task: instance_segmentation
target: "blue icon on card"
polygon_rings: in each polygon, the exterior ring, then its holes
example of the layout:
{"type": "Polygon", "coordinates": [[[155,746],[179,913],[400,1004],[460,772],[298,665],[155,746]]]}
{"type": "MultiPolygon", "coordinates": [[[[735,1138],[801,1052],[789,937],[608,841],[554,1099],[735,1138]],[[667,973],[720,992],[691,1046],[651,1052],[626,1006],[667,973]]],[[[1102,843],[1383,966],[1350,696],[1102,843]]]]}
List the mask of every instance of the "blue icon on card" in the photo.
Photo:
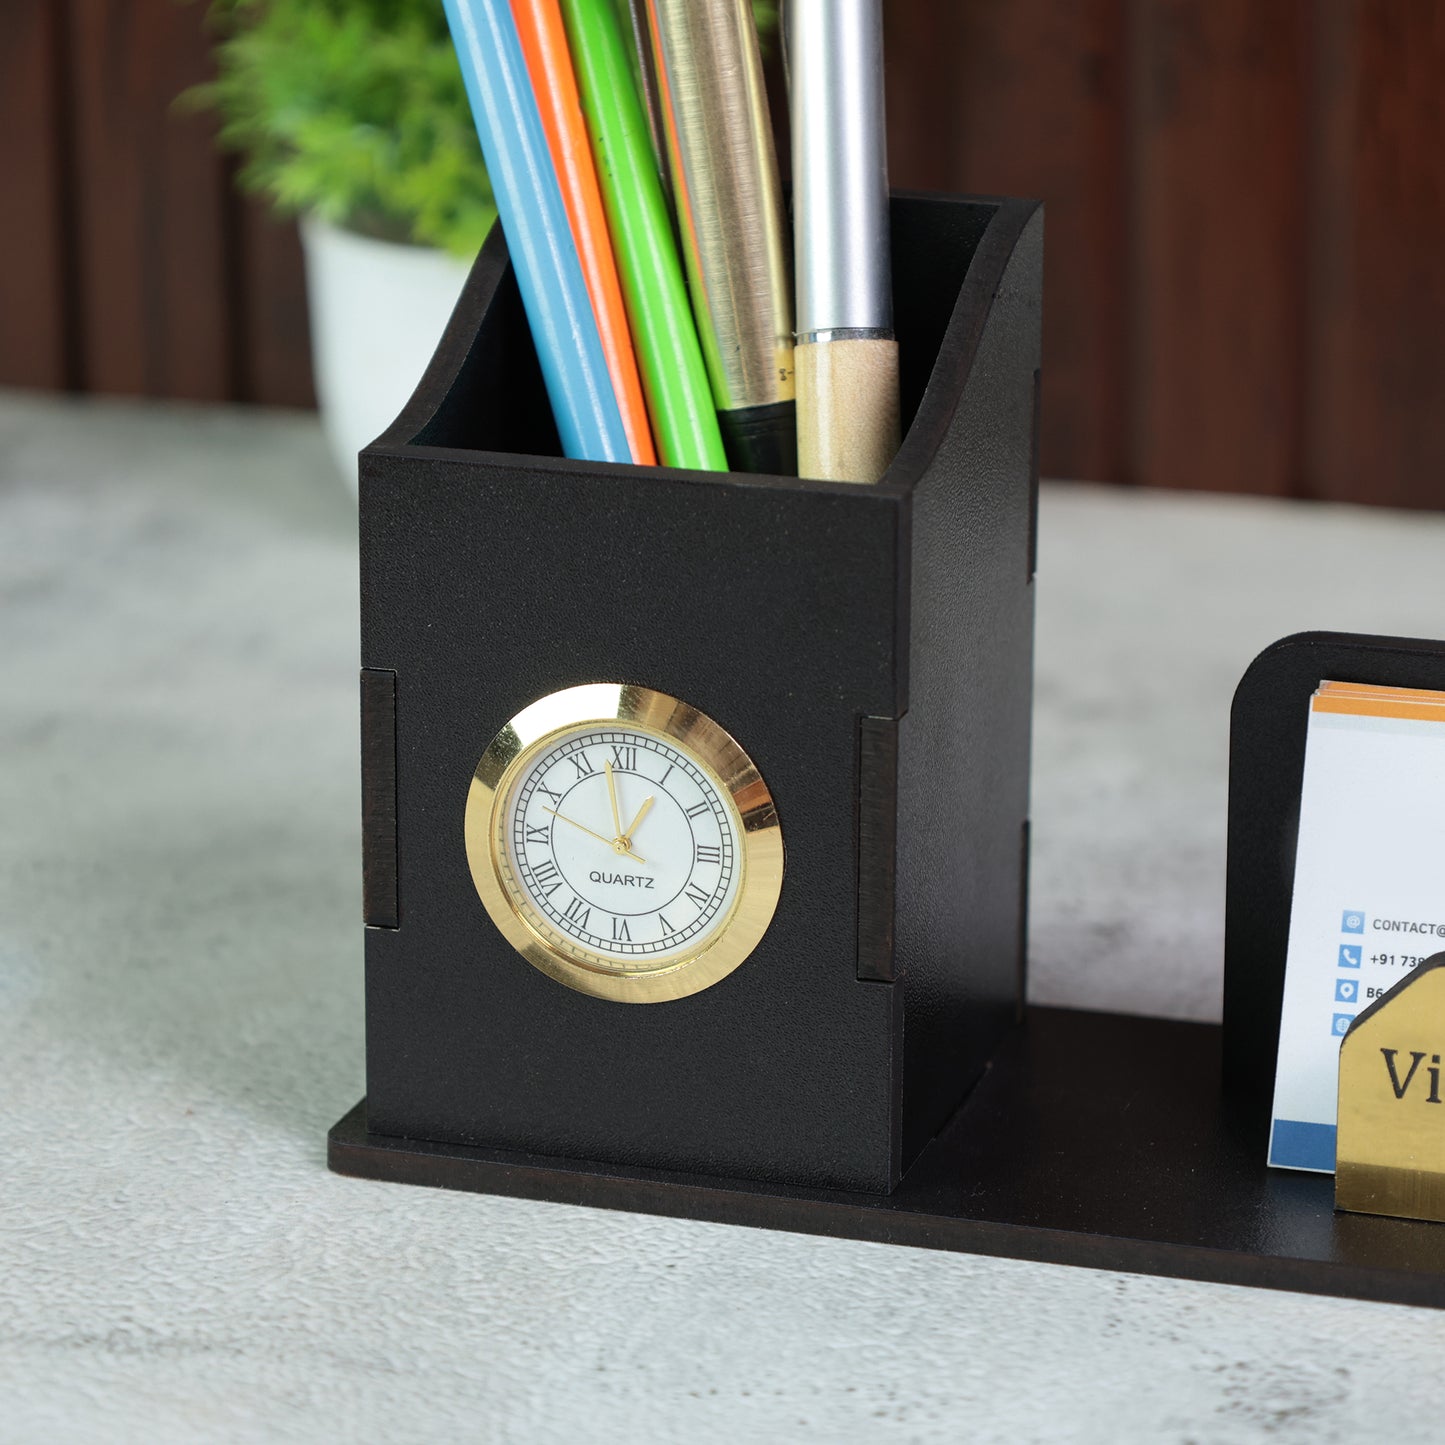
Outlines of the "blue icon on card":
{"type": "Polygon", "coordinates": [[[1332,1033],[1337,1036],[1343,1036],[1348,1030],[1354,1016],[1349,1014],[1337,1014],[1333,1014],[1332,1033]]]}
{"type": "Polygon", "coordinates": [[[1344,933],[1364,933],[1364,916],[1362,911],[1356,910],[1346,910],[1343,915],[1341,928],[1344,933]]]}
{"type": "Polygon", "coordinates": [[[1362,949],[1361,945],[1341,945],[1339,949],[1338,966],[1346,968],[1359,968],[1361,964],[1362,949]]]}
{"type": "Polygon", "coordinates": [[[1336,980],[1335,995],[1335,1000],[1343,1002],[1356,1002],[1358,998],[1359,986],[1357,980],[1346,978],[1336,980]]]}

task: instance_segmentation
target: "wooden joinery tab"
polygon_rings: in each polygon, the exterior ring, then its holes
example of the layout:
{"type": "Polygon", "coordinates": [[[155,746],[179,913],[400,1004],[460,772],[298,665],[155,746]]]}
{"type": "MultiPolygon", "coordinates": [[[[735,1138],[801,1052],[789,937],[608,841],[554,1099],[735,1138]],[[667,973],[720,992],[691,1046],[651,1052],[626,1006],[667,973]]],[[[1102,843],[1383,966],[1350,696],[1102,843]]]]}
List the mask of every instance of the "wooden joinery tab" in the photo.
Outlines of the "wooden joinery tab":
{"type": "Polygon", "coordinates": [[[857,978],[891,983],[895,978],[894,955],[898,757],[896,720],[864,716],[860,724],[858,931],[857,978]]]}
{"type": "Polygon", "coordinates": [[[360,673],[363,836],[363,918],[368,927],[399,928],[397,819],[396,720],[396,673],[390,670],[363,668],[360,673]]]}

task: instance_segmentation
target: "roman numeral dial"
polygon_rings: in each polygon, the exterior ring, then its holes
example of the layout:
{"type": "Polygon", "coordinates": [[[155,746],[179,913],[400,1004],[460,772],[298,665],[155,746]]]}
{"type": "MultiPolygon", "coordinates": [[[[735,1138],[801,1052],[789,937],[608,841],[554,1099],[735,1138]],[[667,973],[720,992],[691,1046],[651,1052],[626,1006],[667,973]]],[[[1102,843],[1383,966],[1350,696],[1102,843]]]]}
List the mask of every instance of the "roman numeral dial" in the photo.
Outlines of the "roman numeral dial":
{"type": "Polygon", "coordinates": [[[584,992],[630,1001],[660,1001],[683,996],[715,982],[747,956],[771,917],[781,882],[781,839],[767,789],[735,742],[692,708],[644,689],[598,685],[555,694],[515,717],[484,755],[468,797],[467,856],[482,900],[506,938],[542,971],[584,992]],[[617,716],[564,719],[561,699],[581,711],[603,692],[616,699],[617,716]],[[740,907],[751,889],[767,906],[750,906],[742,927],[740,907]]]}
{"type": "Polygon", "coordinates": [[[534,926],[561,945],[585,951],[593,963],[628,971],[671,966],[680,955],[698,949],[727,919],[738,892],[740,822],[735,807],[712,771],[676,743],[640,730],[591,726],[553,740],[518,778],[509,800],[510,818],[505,834],[518,900],[534,926]]]}

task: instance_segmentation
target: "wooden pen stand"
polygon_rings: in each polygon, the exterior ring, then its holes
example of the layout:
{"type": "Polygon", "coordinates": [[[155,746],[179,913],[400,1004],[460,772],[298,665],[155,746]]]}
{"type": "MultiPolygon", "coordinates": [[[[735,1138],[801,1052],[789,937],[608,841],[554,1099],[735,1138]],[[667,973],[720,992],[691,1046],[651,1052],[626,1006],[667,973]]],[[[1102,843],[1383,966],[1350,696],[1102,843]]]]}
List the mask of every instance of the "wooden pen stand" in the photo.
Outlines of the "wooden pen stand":
{"type": "Polygon", "coordinates": [[[361,460],[361,588],[367,811],[367,1128],[370,1134],[791,1185],[885,1193],[950,1116],[1018,1016],[1022,995],[1036,480],[1034,450],[1042,215],[1034,204],[899,198],[893,224],[905,439],[889,475],[877,486],[564,460],[499,232],[485,247],[425,380],[400,420],[361,460]],[[522,707],[561,689],[605,680],[643,685],[696,706],[743,743],[771,787],[783,825],[787,867],[777,912],[753,955],[721,985],[670,1003],[623,1007],[562,988],[519,957],[481,908],[462,849],[462,814],[472,773],[489,738],[522,707]]]}
{"type": "Polygon", "coordinates": [[[1023,1007],[1042,216],[1030,202],[896,197],[893,210],[894,308],[902,361],[903,447],[878,486],[586,463],[561,458],[531,339],[499,234],[484,248],[428,372],[404,413],[360,461],[368,1096],[331,1131],[330,1167],[345,1174],[942,1248],[1422,1303],[1445,1303],[1439,1276],[1417,1267],[1420,1225],[1332,1215],[1326,1180],[1266,1172],[1262,1145],[1222,1107],[1218,1027],[1023,1007]],[[770,786],[783,824],[787,869],[772,926],[736,973],[689,998],[632,1007],[575,993],[530,967],[503,938],[480,904],[463,849],[463,810],[474,767],[497,728],[537,697],[597,680],[634,683],[688,700],[742,741],[770,786]]]}

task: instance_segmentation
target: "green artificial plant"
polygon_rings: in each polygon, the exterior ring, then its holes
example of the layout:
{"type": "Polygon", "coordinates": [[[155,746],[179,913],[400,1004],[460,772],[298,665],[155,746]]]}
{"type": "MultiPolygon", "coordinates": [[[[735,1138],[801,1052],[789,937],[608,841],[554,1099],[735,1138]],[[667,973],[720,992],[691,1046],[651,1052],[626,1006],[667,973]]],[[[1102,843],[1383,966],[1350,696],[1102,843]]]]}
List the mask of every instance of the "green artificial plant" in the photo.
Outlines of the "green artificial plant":
{"type": "MultiPolygon", "coordinates": [[[[190,91],[187,99],[219,112],[221,144],[242,154],[241,184],[265,195],[283,212],[305,212],[378,238],[439,247],[463,257],[474,255],[496,215],[492,194],[440,0],[213,0],[210,15],[217,32],[217,79],[190,91]]],[[[754,10],[764,36],[776,25],[777,0],[755,0],[754,10]]]]}

